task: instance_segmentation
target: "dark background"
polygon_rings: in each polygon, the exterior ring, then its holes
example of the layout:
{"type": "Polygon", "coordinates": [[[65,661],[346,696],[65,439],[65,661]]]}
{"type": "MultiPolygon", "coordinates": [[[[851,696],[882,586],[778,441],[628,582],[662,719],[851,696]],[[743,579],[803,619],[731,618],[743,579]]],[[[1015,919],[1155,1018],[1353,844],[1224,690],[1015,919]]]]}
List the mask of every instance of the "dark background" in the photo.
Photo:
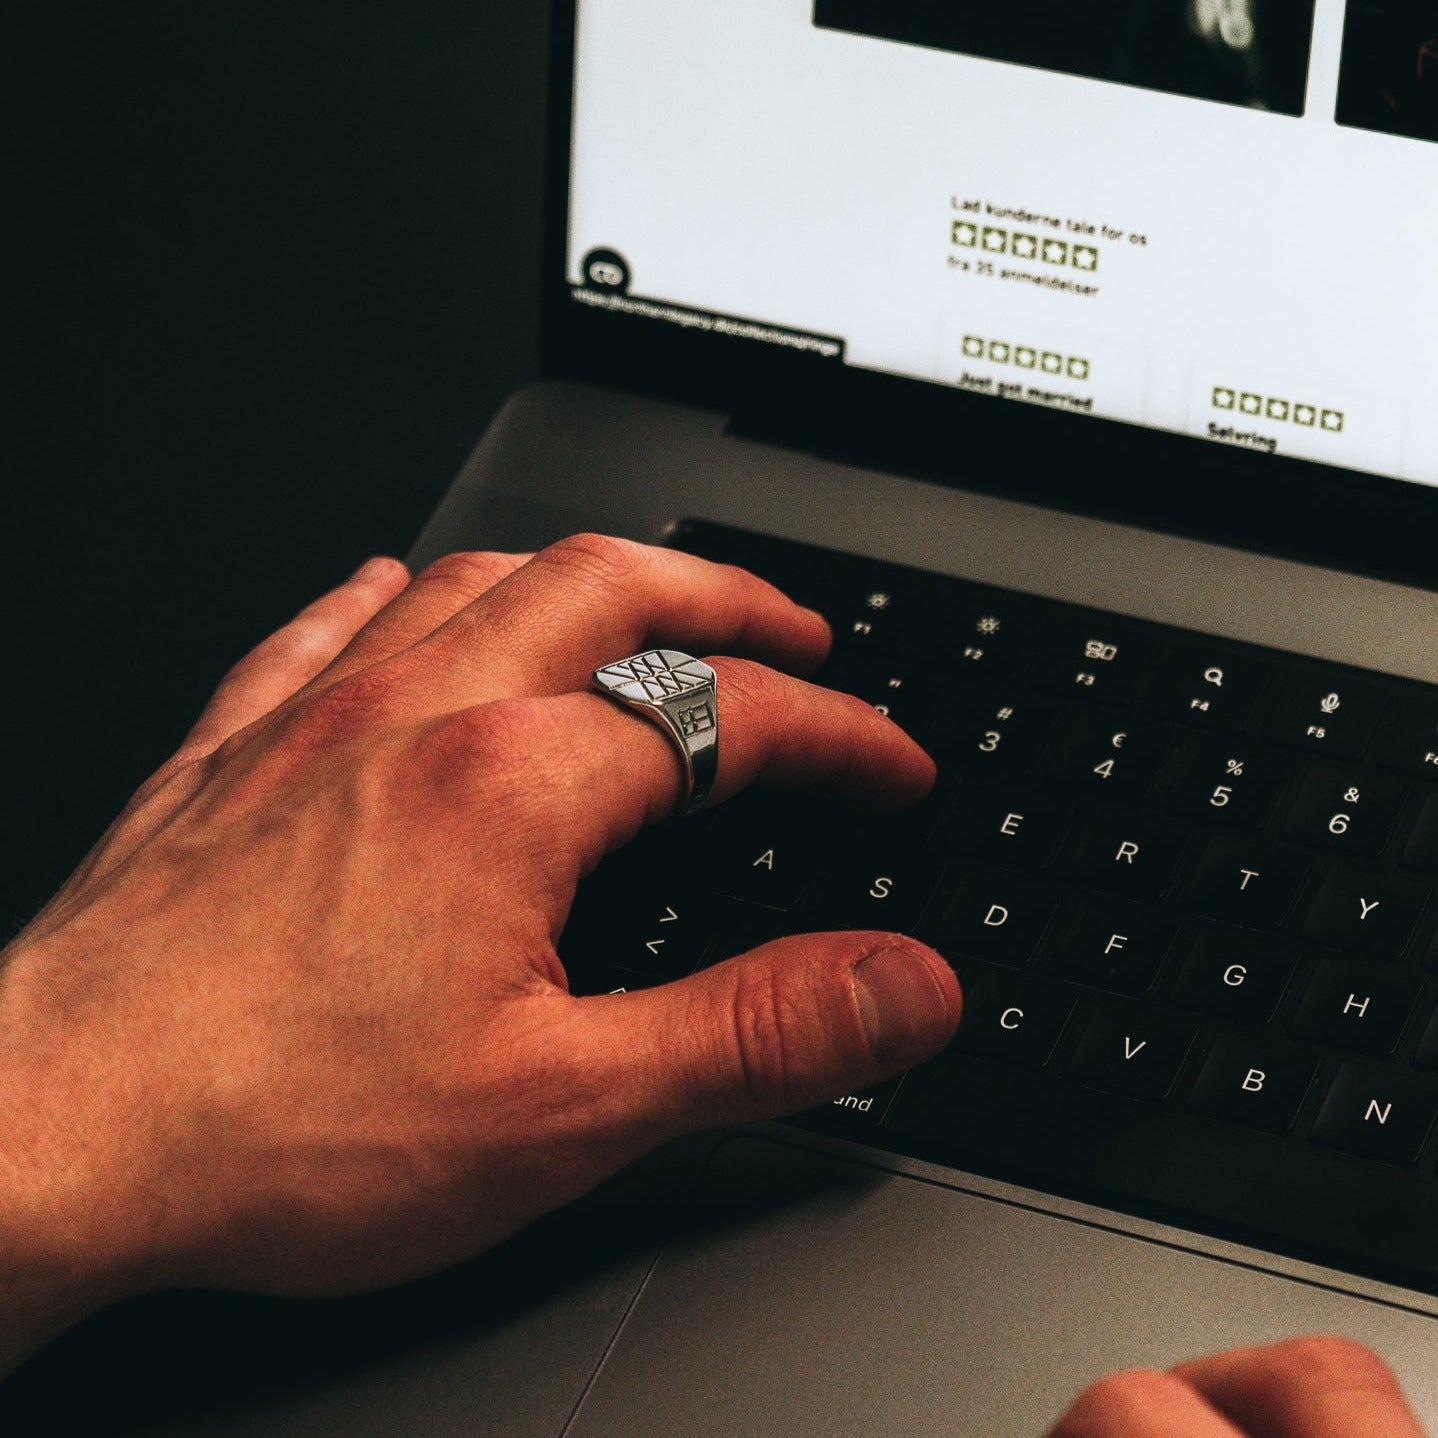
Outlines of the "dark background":
{"type": "Polygon", "coordinates": [[[66,874],[143,777],[169,754],[227,664],[373,552],[403,553],[504,396],[535,374],[546,4],[447,0],[186,4],[165,0],[10,0],[0,21],[0,80],[7,106],[3,205],[19,250],[4,272],[12,377],[1,389],[7,441],[0,525],[13,692],[0,708],[7,838],[0,880],[0,940],[16,930],[66,874]]]}

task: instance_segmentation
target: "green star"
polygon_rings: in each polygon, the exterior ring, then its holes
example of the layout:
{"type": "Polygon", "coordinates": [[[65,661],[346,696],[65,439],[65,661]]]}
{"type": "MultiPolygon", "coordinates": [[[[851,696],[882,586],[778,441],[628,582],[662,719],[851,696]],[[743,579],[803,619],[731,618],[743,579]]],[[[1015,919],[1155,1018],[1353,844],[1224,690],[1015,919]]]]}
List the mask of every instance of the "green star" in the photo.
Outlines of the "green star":
{"type": "Polygon", "coordinates": [[[1069,377],[1079,380],[1088,380],[1090,373],[1090,364],[1086,359],[1078,358],[1070,358],[1067,362],[1067,372],[1069,377]]]}
{"type": "Polygon", "coordinates": [[[1034,368],[1037,360],[1037,353],[1032,347],[1020,346],[1015,349],[1014,356],[1014,363],[1019,367],[1030,369],[1034,368]]]}
{"type": "Polygon", "coordinates": [[[1300,403],[1294,406],[1293,418],[1295,423],[1304,426],[1311,427],[1316,424],[1317,412],[1314,406],[1300,403]]]}
{"type": "Polygon", "coordinates": [[[1041,368],[1047,373],[1059,375],[1062,371],[1062,356],[1053,352],[1043,352],[1041,359],[1041,368]]]}
{"type": "Polygon", "coordinates": [[[1045,262],[1057,265],[1066,264],[1068,257],[1068,246],[1065,242],[1053,239],[1044,240],[1042,251],[1042,257],[1045,262]]]}
{"type": "Polygon", "coordinates": [[[1325,431],[1336,433],[1342,432],[1344,427],[1344,413],[1326,409],[1322,411],[1321,426],[1325,431]]]}
{"type": "Polygon", "coordinates": [[[1288,421],[1290,413],[1290,405],[1288,401],[1276,398],[1269,398],[1266,405],[1266,413],[1268,418],[1279,421],[1288,421]]]}
{"type": "Polygon", "coordinates": [[[1255,416],[1261,414],[1262,400],[1259,395],[1251,393],[1244,393],[1240,396],[1239,407],[1243,413],[1255,416]]]}
{"type": "Polygon", "coordinates": [[[957,246],[972,248],[976,246],[978,241],[978,227],[969,221],[954,221],[952,225],[951,236],[952,243],[957,246]]]}
{"type": "Polygon", "coordinates": [[[993,227],[984,227],[982,238],[983,249],[993,253],[1005,253],[1008,245],[1008,231],[993,227]]]}
{"type": "Polygon", "coordinates": [[[982,358],[984,353],[984,341],[979,337],[970,335],[963,338],[962,345],[962,350],[965,356],[973,358],[982,358]]]}
{"type": "Polygon", "coordinates": [[[1030,260],[1036,257],[1038,250],[1038,241],[1035,235],[1020,233],[1015,233],[1012,238],[1011,251],[1016,258],[1030,260]]]}
{"type": "Polygon", "coordinates": [[[1072,255],[1072,264],[1076,269],[1093,272],[1097,270],[1099,257],[1097,249],[1091,246],[1074,245],[1072,255]]]}
{"type": "Polygon", "coordinates": [[[1212,394],[1212,403],[1213,407],[1224,410],[1233,410],[1237,397],[1232,389],[1220,387],[1215,387],[1212,394]]]}

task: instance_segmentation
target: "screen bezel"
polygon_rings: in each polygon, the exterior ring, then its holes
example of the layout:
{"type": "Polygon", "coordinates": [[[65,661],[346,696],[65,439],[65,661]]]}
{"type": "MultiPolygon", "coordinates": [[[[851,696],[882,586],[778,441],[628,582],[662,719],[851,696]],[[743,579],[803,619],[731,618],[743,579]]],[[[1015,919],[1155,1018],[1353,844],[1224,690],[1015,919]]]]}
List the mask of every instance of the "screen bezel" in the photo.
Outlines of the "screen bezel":
{"type": "Polygon", "coordinates": [[[593,384],[726,413],[740,433],[884,471],[1410,584],[1438,590],[1438,488],[1293,458],[1251,453],[1211,441],[1108,419],[1075,416],[756,344],[698,333],[575,304],[566,278],[578,0],[552,0],[541,292],[541,364],[545,377],[593,384]],[[1025,473],[998,486],[983,477],[1013,462],[1016,445],[1025,459],[1025,473]]]}

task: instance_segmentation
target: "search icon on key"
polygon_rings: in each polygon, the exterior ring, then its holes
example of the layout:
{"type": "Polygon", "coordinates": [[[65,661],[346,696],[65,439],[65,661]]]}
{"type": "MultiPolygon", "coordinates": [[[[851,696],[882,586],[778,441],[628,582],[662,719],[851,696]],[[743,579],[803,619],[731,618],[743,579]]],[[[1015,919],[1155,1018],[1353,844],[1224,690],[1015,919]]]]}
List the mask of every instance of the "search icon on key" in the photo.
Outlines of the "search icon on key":
{"type": "Polygon", "coordinates": [[[1224,676],[1224,672],[1221,668],[1215,667],[1210,667],[1205,671],[1204,676],[1205,681],[1217,687],[1222,687],[1224,676]]]}

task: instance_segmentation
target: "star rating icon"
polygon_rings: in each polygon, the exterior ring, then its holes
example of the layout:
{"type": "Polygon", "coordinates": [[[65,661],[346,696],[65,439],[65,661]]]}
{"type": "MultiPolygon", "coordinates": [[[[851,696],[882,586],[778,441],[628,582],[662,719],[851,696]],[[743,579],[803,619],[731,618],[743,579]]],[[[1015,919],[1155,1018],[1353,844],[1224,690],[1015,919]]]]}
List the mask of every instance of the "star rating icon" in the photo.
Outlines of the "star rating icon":
{"type": "Polygon", "coordinates": [[[1313,406],[1305,404],[1297,404],[1294,409],[1293,419],[1295,423],[1311,428],[1316,423],[1317,411],[1313,406]]]}
{"type": "Polygon", "coordinates": [[[1046,240],[1042,248],[1042,256],[1045,262],[1052,264],[1061,265],[1067,262],[1068,256],[1068,247],[1065,242],[1054,240],[1046,240]]]}
{"type": "Polygon", "coordinates": [[[1094,247],[1077,245],[1073,248],[1072,263],[1075,268],[1085,271],[1095,271],[1098,266],[1098,252],[1094,247]]]}
{"type": "Polygon", "coordinates": [[[1080,358],[1070,358],[1066,367],[1069,377],[1078,380],[1088,380],[1090,373],[1090,366],[1088,361],[1080,358]]]}
{"type": "Polygon", "coordinates": [[[965,356],[972,358],[983,358],[985,348],[983,339],[976,336],[965,336],[962,342],[962,350],[965,356]]]}
{"type": "Polygon", "coordinates": [[[1008,232],[998,228],[984,228],[982,238],[983,249],[990,252],[999,253],[1006,251],[1008,244],[1008,232]]]}
{"type": "Polygon", "coordinates": [[[1344,415],[1340,412],[1329,410],[1322,411],[1321,427],[1326,431],[1335,433],[1343,431],[1344,421],[1344,415]]]}
{"type": "Polygon", "coordinates": [[[1014,234],[1012,241],[1012,252],[1015,257],[1021,259],[1033,259],[1038,253],[1038,242],[1035,236],[1024,234],[1014,234]]]}
{"type": "Polygon", "coordinates": [[[976,246],[978,241],[978,227],[972,223],[964,221],[955,221],[952,226],[951,235],[952,243],[958,246],[971,248],[976,246]]]}
{"type": "Polygon", "coordinates": [[[1261,397],[1255,394],[1243,393],[1239,401],[1239,408],[1243,413],[1256,416],[1260,414],[1262,405],[1261,397]]]}
{"type": "Polygon", "coordinates": [[[1223,387],[1217,387],[1213,389],[1212,400],[1213,407],[1224,410],[1233,410],[1237,397],[1234,390],[1223,387]]]}

